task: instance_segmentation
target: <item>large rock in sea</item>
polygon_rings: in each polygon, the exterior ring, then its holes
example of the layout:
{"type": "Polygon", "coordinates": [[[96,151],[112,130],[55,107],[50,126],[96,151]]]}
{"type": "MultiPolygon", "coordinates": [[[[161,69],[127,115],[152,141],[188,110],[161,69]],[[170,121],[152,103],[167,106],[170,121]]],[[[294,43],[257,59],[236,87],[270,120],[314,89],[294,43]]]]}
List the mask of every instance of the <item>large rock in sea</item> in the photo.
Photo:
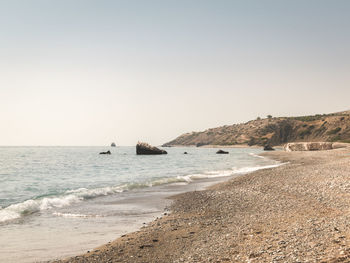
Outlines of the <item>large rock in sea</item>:
{"type": "Polygon", "coordinates": [[[115,142],[112,142],[111,145],[111,147],[116,147],[116,146],[115,142]]]}
{"type": "Polygon", "coordinates": [[[292,151],[312,151],[325,150],[329,150],[333,149],[333,143],[327,142],[300,142],[296,143],[287,143],[284,147],[285,151],[291,152],[292,151]]]}
{"type": "Polygon", "coordinates": [[[167,152],[156,147],[150,145],[146,143],[138,142],[136,146],[136,154],[139,155],[154,155],[163,154],[167,154],[167,152]]]}

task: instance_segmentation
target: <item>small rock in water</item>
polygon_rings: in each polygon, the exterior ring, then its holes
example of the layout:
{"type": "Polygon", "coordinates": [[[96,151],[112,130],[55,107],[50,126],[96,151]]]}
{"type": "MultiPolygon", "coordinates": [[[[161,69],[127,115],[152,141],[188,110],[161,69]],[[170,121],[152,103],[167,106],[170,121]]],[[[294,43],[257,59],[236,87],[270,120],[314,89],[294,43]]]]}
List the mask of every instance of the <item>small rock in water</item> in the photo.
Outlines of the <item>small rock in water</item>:
{"type": "Polygon", "coordinates": [[[263,150],[266,151],[274,151],[275,149],[271,146],[267,144],[267,145],[264,146],[263,150]]]}
{"type": "Polygon", "coordinates": [[[230,152],[224,151],[220,149],[220,150],[217,151],[216,154],[227,154],[230,152]]]}

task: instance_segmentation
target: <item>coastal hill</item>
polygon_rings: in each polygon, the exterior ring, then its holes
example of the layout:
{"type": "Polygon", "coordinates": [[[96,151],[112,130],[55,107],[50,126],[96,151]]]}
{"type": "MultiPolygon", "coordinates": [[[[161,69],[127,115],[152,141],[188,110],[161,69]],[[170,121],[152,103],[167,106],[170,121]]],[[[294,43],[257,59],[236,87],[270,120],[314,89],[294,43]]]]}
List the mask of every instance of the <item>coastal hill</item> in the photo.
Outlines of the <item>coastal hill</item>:
{"type": "Polygon", "coordinates": [[[218,145],[247,145],[251,146],[256,145],[260,146],[268,144],[273,145],[280,145],[288,142],[315,141],[344,142],[350,142],[350,111],[328,114],[320,114],[307,116],[291,117],[275,117],[269,116],[264,119],[259,118],[240,124],[226,125],[221,127],[213,128],[200,132],[193,132],[184,134],[169,142],[163,144],[164,147],[169,146],[193,146],[218,145]]]}

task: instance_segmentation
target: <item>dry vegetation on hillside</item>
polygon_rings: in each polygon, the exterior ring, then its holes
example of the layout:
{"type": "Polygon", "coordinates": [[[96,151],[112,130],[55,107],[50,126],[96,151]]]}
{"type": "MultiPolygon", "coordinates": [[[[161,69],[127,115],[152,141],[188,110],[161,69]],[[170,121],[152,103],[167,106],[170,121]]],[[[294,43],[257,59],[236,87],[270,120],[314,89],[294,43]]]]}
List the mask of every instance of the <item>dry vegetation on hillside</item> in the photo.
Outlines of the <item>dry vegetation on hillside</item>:
{"type": "Polygon", "coordinates": [[[240,145],[244,144],[253,145],[266,145],[264,144],[277,145],[294,141],[331,141],[350,142],[350,110],[338,113],[318,115],[294,117],[279,117],[253,120],[242,124],[226,125],[221,127],[208,129],[202,132],[195,132],[183,134],[174,140],[164,144],[163,146],[184,145],[194,145],[198,146],[209,145],[240,145]]]}

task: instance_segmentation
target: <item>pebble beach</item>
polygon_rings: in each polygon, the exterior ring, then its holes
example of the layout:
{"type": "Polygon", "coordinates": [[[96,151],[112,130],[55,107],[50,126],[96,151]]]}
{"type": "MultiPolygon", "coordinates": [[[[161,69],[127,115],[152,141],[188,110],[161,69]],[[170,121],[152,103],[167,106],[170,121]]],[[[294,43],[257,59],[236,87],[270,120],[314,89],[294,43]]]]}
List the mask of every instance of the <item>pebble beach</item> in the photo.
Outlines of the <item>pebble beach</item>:
{"type": "Polygon", "coordinates": [[[298,152],[286,152],[280,151],[264,153],[266,157],[286,163],[276,168],[261,170],[234,178],[226,182],[217,184],[205,190],[184,193],[172,197],[173,202],[162,217],[141,228],[139,231],[128,234],[82,255],[54,262],[350,262],[350,147],[326,151],[298,152]]]}

